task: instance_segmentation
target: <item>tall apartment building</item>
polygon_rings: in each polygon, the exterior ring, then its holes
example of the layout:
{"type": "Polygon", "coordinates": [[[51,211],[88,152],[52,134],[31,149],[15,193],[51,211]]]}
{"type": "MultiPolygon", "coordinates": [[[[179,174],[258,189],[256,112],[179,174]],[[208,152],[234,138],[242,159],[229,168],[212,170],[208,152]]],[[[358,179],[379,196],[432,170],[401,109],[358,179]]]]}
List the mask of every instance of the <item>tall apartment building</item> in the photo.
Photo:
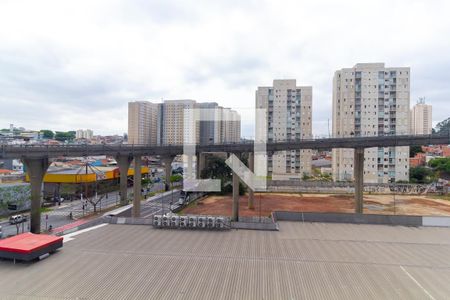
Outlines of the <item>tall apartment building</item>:
{"type": "MultiPolygon", "coordinates": [[[[346,68],[336,71],[333,80],[333,137],[369,136],[401,134],[409,134],[410,128],[410,68],[386,68],[384,63],[364,63],[357,64],[352,68],[346,68]]],[[[364,173],[364,181],[372,183],[384,183],[403,180],[409,180],[409,147],[365,148],[364,173]]],[[[339,181],[353,180],[354,151],[347,149],[333,149],[333,156],[332,167],[334,180],[339,181]]]]}
{"type": "Polygon", "coordinates": [[[157,145],[158,112],[158,105],[147,101],[137,101],[133,102],[128,102],[128,144],[144,144],[157,145]]]}
{"type": "MultiPolygon", "coordinates": [[[[267,134],[268,142],[285,141],[292,141],[312,138],[312,86],[302,87],[296,85],[296,80],[274,80],[272,87],[258,87],[256,94],[256,108],[263,108],[267,110],[267,134]]],[[[295,150],[291,151],[286,151],[276,152],[272,155],[268,155],[268,171],[274,180],[295,179],[301,179],[305,174],[311,174],[311,166],[312,154],[311,150],[295,150]]]]}
{"type": "Polygon", "coordinates": [[[216,103],[198,103],[193,100],[167,100],[162,103],[157,104],[146,101],[130,102],[129,107],[128,132],[128,142],[131,144],[142,144],[149,143],[155,145],[178,145],[183,144],[186,140],[190,143],[212,144],[217,143],[240,142],[240,116],[236,111],[226,108],[222,108],[216,103]],[[208,121],[198,121],[202,118],[208,121]]]}
{"type": "Polygon", "coordinates": [[[76,139],[85,139],[89,140],[93,138],[93,131],[90,129],[82,130],[84,129],[80,129],[76,131],[76,139]]]}
{"type": "Polygon", "coordinates": [[[241,128],[240,126],[241,122],[240,115],[236,111],[229,108],[221,108],[220,136],[219,143],[236,143],[240,142],[241,132],[241,128]]]}
{"type": "Polygon", "coordinates": [[[162,106],[162,113],[161,128],[162,132],[161,137],[161,143],[164,145],[181,145],[185,140],[191,143],[199,143],[199,125],[194,123],[194,110],[197,106],[195,100],[165,100],[162,106]]]}
{"type": "Polygon", "coordinates": [[[412,108],[411,113],[411,134],[431,134],[432,130],[432,106],[425,103],[424,99],[420,99],[418,103],[412,108]]]}

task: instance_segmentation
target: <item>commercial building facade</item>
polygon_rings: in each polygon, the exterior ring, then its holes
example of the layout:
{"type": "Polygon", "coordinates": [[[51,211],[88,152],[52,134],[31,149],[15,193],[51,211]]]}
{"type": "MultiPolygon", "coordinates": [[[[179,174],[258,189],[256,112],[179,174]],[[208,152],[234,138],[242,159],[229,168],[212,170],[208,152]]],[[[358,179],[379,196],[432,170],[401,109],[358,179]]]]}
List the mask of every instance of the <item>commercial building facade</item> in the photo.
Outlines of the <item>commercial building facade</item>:
{"type": "Polygon", "coordinates": [[[432,106],[425,103],[423,99],[421,99],[420,102],[415,105],[411,110],[411,134],[431,134],[432,130],[432,106]]]}
{"type": "MultiPolygon", "coordinates": [[[[273,80],[273,86],[267,87],[258,87],[256,94],[256,108],[266,109],[267,141],[270,142],[293,141],[312,138],[312,87],[308,86],[297,86],[294,79],[288,80],[273,80]]],[[[311,174],[311,164],[312,154],[311,150],[294,150],[292,151],[282,151],[269,154],[267,158],[268,173],[274,180],[295,179],[300,179],[305,175],[311,174]]],[[[261,120],[256,120],[257,125],[261,120]]]]}
{"type": "MultiPolygon", "coordinates": [[[[410,68],[386,68],[384,63],[365,63],[357,64],[352,68],[346,68],[336,71],[333,80],[333,137],[393,135],[410,134],[410,68]]],[[[370,148],[365,150],[364,169],[364,182],[383,183],[409,180],[409,147],[388,147],[386,148],[370,148]]],[[[337,181],[353,180],[354,151],[349,149],[333,149],[332,158],[333,179],[337,181]]]]}

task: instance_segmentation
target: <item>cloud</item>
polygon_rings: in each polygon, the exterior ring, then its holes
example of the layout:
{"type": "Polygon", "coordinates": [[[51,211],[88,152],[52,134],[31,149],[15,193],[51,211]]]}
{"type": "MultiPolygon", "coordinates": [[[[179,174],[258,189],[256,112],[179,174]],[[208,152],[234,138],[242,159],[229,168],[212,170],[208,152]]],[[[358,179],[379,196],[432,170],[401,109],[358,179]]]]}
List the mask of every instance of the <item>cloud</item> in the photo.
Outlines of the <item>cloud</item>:
{"type": "Polygon", "coordinates": [[[368,3],[361,1],[242,1],[170,0],[166,1],[84,0],[73,2],[50,0],[3,0],[0,5],[0,127],[6,127],[11,123],[32,129],[49,128],[56,130],[67,130],[79,128],[92,128],[100,134],[122,133],[127,130],[127,102],[135,100],[185,99],[189,98],[201,101],[216,101],[223,106],[235,108],[242,113],[243,135],[251,136],[253,119],[254,93],[257,87],[271,85],[274,78],[296,78],[298,85],[313,85],[313,132],[317,135],[326,135],[328,121],[331,117],[331,90],[334,71],[361,62],[385,62],[387,66],[410,66],[412,75],[411,104],[420,96],[425,96],[434,107],[433,118],[436,122],[450,116],[449,96],[450,38],[450,22],[447,15],[450,5],[447,1],[387,0],[368,3]]]}

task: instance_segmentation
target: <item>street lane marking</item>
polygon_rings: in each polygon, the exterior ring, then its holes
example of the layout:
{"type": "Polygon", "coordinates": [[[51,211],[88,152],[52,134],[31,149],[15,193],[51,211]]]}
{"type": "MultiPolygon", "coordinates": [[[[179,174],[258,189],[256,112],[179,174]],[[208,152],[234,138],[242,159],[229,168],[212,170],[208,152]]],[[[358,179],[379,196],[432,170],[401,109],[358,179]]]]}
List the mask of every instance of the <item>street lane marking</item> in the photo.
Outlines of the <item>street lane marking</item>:
{"type": "Polygon", "coordinates": [[[422,291],[426,293],[430,298],[430,299],[435,300],[436,300],[420,283],[408,272],[406,270],[403,266],[400,266],[400,267],[406,274],[410,278],[415,282],[418,287],[422,289],[422,291]]]}
{"type": "Polygon", "coordinates": [[[105,226],[109,224],[105,223],[102,223],[104,224],[101,224],[91,227],[81,230],[71,233],[64,235],[63,236],[63,243],[64,243],[68,242],[75,239],[73,237],[86,232],[100,228],[105,226]]]}

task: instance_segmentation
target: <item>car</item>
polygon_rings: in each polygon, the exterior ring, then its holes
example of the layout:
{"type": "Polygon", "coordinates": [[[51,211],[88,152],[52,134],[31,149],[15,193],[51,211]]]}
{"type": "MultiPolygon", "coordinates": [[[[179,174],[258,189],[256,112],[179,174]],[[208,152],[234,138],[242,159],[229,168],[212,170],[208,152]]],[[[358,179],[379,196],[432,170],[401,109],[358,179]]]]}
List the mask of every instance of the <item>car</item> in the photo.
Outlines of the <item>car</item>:
{"type": "Polygon", "coordinates": [[[27,221],[27,217],[24,215],[14,215],[9,218],[9,222],[11,225],[20,223],[25,222],[27,221]]]}
{"type": "Polygon", "coordinates": [[[2,238],[3,234],[2,230],[2,226],[0,226],[0,240],[2,238]]]}

